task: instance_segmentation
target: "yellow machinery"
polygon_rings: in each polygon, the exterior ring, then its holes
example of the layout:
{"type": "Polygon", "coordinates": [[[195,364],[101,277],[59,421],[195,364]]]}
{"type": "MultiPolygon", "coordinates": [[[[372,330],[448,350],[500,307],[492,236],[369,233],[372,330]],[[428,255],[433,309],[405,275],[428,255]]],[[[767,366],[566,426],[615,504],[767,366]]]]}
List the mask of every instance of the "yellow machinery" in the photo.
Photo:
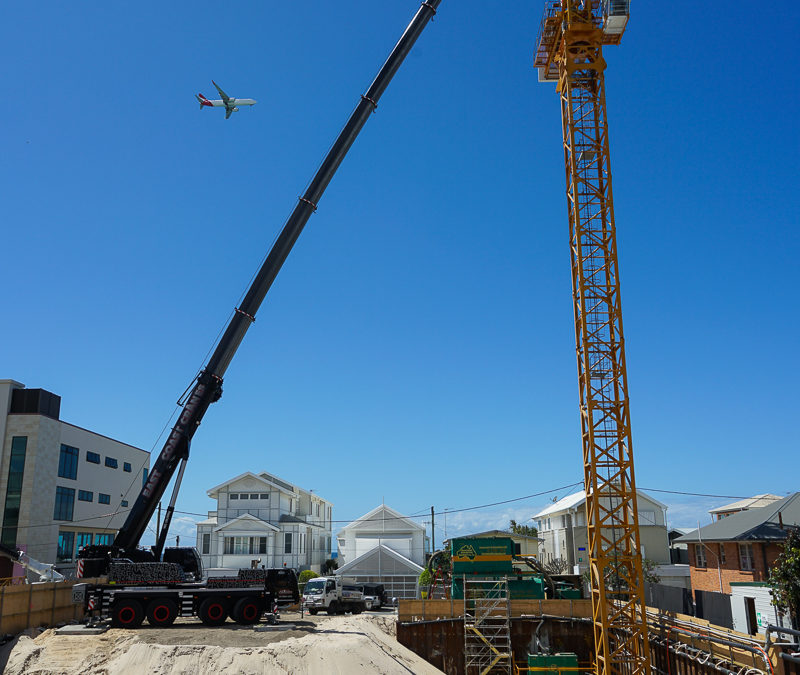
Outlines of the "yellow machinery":
{"type": "Polygon", "coordinates": [[[554,80],[561,100],[564,156],[565,160],[582,435],[596,663],[597,675],[624,673],[647,675],[650,669],[631,437],[623,331],[605,99],[603,45],[619,43],[628,19],[628,0],[547,0],[534,57],[540,81],[554,80]]]}

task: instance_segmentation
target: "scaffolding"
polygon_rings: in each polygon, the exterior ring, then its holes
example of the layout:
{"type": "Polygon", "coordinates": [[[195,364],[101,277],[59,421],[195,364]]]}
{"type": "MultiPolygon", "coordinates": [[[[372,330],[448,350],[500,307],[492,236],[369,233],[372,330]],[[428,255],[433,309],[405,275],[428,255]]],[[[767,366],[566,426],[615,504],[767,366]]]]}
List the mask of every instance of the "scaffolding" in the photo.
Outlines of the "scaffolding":
{"type": "Polygon", "coordinates": [[[507,578],[495,579],[478,579],[463,576],[464,600],[465,674],[470,675],[475,674],[486,675],[490,673],[512,673],[513,663],[510,634],[510,621],[511,609],[507,578]]]}

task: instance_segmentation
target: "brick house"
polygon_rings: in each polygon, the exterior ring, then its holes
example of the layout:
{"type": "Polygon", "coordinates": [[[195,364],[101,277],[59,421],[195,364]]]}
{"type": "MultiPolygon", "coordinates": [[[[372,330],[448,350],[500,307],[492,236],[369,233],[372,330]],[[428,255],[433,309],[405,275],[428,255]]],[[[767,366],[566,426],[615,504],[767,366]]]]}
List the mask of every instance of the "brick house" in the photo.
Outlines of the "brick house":
{"type": "Polygon", "coordinates": [[[679,538],[675,542],[688,544],[692,589],[731,594],[731,583],[765,582],[769,575],[768,571],[781,552],[780,544],[786,539],[789,528],[800,528],[800,491],[764,507],[757,507],[734,513],[679,538]]]}

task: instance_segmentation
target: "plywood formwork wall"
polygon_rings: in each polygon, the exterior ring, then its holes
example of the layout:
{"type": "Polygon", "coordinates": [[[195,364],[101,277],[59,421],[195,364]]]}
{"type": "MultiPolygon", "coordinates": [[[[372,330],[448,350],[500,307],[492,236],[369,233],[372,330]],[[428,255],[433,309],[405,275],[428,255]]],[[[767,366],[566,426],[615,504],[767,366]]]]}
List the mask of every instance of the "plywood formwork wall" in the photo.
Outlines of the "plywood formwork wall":
{"type": "MultiPolygon", "coordinates": [[[[535,616],[546,615],[579,618],[591,618],[592,614],[591,600],[575,599],[545,599],[541,600],[511,600],[511,617],[519,617],[528,615],[535,616]]],[[[398,621],[403,622],[463,617],[464,600],[444,599],[426,599],[424,600],[400,600],[398,610],[398,621]]]]}
{"type": "MultiPolygon", "coordinates": [[[[76,581],[61,581],[63,582],[41,583],[0,587],[0,634],[16,634],[30,627],[53,626],[59,623],[82,619],[84,615],[83,606],[72,602],[72,588],[76,581]]],[[[97,583],[98,579],[81,579],[82,583],[97,583]]]]}

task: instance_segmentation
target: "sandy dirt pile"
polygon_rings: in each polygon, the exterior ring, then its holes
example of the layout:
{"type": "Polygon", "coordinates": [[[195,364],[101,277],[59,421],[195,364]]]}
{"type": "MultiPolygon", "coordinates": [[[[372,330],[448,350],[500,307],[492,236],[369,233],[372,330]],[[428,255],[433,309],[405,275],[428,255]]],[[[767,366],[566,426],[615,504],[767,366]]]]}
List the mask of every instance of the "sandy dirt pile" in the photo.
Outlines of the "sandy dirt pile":
{"type": "Polygon", "coordinates": [[[174,644],[180,633],[169,633],[174,629],[128,631],[112,629],[99,636],[60,636],[50,629],[35,638],[22,635],[10,651],[4,672],[8,675],[64,675],[144,673],[155,675],[267,674],[280,673],[319,675],[384,674],[422,675],[442,673],[394,640],[394,618],[386,616],[364,614],[357,616],[338,616],[321,618],[306,631],[292,631],[287,634],[255,632],[251,627],[246,633],[240,627],[198,628],[192,626],[193,644],[174,644]]]}

